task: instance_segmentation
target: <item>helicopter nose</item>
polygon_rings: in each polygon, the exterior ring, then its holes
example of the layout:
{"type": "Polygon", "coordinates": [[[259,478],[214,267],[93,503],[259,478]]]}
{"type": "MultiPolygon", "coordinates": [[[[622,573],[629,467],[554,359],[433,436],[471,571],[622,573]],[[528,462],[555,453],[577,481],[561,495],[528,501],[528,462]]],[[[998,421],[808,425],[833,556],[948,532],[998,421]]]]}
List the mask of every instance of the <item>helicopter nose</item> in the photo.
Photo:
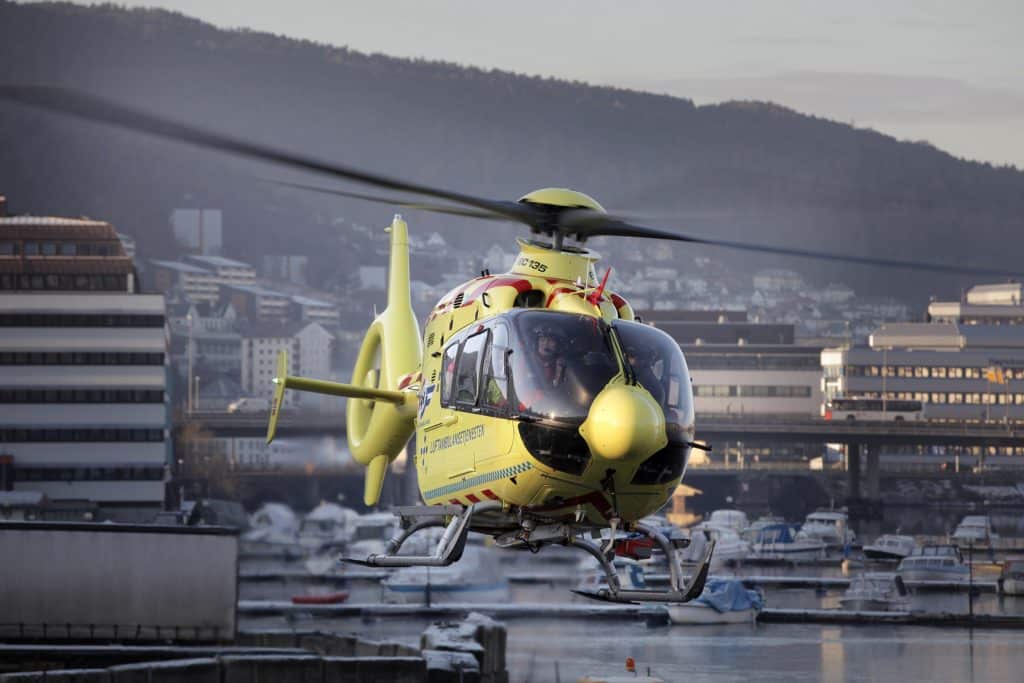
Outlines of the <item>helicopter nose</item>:
{"type": "Polygon", "coordinates": [[[614,384],[606,387],[595,397],[586,419],[579,429],[580,433],[595,456],[609,460],[643,459],[665,447],[668,442],[664,415],[661,408],[648,392],[639,387],[621,384],[614,384]]]}

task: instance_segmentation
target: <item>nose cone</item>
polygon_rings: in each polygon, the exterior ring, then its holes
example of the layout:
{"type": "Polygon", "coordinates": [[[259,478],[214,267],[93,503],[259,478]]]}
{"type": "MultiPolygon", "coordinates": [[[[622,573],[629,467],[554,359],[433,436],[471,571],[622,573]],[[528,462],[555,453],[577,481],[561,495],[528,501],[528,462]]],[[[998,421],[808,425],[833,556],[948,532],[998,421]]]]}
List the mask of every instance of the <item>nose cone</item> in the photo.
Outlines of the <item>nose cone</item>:
{"type": "Polygon", "coordinates": [[[595,397],[586,419],[580,428],[580,433],[594,455],[609,460],[644,459],[666,446],[668,442],[664,415],[661,408],[646,390],[636,386],[617,384],[608,386],[595,397]]]}

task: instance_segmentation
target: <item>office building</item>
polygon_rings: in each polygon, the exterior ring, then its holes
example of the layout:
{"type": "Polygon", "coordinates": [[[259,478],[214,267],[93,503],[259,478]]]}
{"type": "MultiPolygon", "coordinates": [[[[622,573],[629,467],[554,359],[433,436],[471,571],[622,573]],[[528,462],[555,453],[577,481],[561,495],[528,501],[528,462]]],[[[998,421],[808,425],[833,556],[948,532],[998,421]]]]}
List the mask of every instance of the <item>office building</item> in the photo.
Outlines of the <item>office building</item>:
{"type": "Polygon", "coordinates": [[[136,294],[132,264],[111,225],[100,221],[21,216],[0,218],[0,454],[5,455],[12,474],[8,482],[15,491],[39,492],[52,502],[94,508],[110,519],[145,520],[161,509],[165,498],[165,477],[169,461],[165,309],[162,295],[136,294]]]}
{"type": "Polygon", "coordinates": [[[866,347],[824,349],[820,355],[824,372],[823,389],[826,398],[853,398],[921,401],[927,419],[976,422],[1024,420],[1024,326],[1010,324],[1000,325],[946,322],[900,323],[884,325],[872,334],[866,347]]]}

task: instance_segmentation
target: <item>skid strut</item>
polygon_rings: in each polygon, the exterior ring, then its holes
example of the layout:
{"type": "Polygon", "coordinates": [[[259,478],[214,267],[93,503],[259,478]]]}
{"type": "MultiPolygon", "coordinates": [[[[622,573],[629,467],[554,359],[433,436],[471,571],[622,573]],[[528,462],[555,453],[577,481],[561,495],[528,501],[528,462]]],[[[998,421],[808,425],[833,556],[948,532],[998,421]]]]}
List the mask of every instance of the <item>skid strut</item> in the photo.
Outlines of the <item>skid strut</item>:
{"type": "Polygon", "coordinates": [[[342,558],[343,562],[372,567],[402,567],[421,566],[434,567],[447,566],[461,558],[474,513],[502,508],[500,502],[486,501],[463,508],[455,506],[445,506],[439,510],[423,509],[427,514],[420,516],[413,512],[408,514],[400,513],[403,522],[402,527],[386,545],[387,552],[383,554],[372,554],[365,558],[342,558]],[[444,526],[445,530],[433,554],[420,556],[396,554],[407,539],[421,529],[444,526]],[[449,512],[451,516],[450,522],[445,523],[445,516],[449,512]]]}
{"type": "Polygon", "coordinates": [[[697,598],[703,591],[708,574],[715,542],[712,538],[706,546],[696,572],[692,576],[688,584],[684,583],[681,565],[675,550],[667,537],[655,528],[642,524],[636,524],[635,529],[652,539],[666,555],[670,570],[670,589],[666,591],[640,590],[623,589],[611,560],[603,553],[601,548],[587,540],[579,537],[570,537],[567,544],[585,551],[597,559],[606,576],[608,587],[593,591],[573,591],[588,598],[611,602],[656,602],[685,603],[697,598]]]}

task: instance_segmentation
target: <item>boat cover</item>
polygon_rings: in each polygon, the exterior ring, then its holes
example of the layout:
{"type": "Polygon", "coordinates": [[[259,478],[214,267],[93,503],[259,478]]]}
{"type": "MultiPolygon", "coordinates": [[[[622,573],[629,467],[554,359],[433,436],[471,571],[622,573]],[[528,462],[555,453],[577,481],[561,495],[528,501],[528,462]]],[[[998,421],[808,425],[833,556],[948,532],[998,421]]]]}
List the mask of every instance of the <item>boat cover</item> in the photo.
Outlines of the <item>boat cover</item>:
{"type": "Polygon", "coordinates": [[[706,605],[719,612],[740,611],[750,609],[761,610],[763,606],[763,599],[760,593],[754,590],[747,589],[740,579],[732,579],[712,578],[707,580],[704,591],[693,603],[706,605]]]}

